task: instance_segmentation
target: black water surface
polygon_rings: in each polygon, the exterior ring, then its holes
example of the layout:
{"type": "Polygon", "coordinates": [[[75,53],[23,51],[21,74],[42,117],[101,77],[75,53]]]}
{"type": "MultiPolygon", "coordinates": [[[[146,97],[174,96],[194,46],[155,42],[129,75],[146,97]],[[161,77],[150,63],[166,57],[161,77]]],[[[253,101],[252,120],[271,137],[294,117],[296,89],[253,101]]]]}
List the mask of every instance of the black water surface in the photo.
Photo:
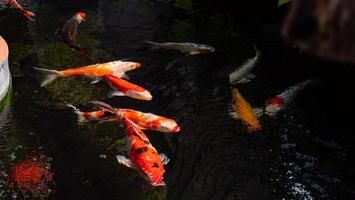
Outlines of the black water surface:
{"type": "Polygon", "coordinates": [[[17,12],[7,9],[0,13],[0,34],[8,41],[10,48],[10,63],[13,76],[14,98],[6,129],[1,129],[1,154],[2,158],[1,199],[34,199],[34,197],[25,197],[7,186],[6,182],[10,167],[29,156],[44,155],[49,158],[55,184],[49,196],[42,199],[248,199],[355,199],[354,169],[354,129],[352,124],[354,111],[353,82],[354,66],[324,61],[308,55],[284,43],[278,34],[285,8],[277,8],[275,1],[236,6],[227,1],[187,1],[99,0],[94,1],[42,0],[29,3],[28,8],[36,12],[36,22],[28,22],[17,12]],[[171,159],[165,176],[167,188],[153,188],[133,170],[118,164],[114,157],[118,152],[114,145],[124,137],[124,131],[114,124],[90,124],[78,126],[73,111],[64,104],[73,104],[84,110],[91,110],[90,100],[102,100],[116,106],[125,107],[167,116],[176,120],[182,127],[181,133],[173,135],[153,132],[147,132],[158,151],[166,153],[171,159]],[[255,79],[239,88],[246,99],[254,106],[264,106],[265,102],[290,86],[309,78],[320,78],[320,83],[302,92],[291,106],[275,118],[261,117],[263,130],[253,134],[248,133],[244,125],[229,116],[231,98],[228,74],[247,59],[254,56],[253,43],[261,50],[262,56],[259,65],[254,69],[255,79]],[[105,95],[110,88],[103,82],[93,85],[86,79],[62,79],[45,88],[39,88],[42,75],[34,71],[32,67],[57,68],[80,66],[119,59],[127,59],[143,63],[141,68],[129,73],[130,80],[150,90],[154,98],[150,103],[124,98],[106,99],[105,95]],[[81,57],[66,46],[56,41],[54,31],[78,10],[88,12],[88,18],[79,28],[78,43],[92,52],[96,60],[90,61],[81,57]],[[213,45],[217,50],[214,54],[189,56],[174,51],[150,50],[143,40],[164,41],[188,41],[213,45]]]}

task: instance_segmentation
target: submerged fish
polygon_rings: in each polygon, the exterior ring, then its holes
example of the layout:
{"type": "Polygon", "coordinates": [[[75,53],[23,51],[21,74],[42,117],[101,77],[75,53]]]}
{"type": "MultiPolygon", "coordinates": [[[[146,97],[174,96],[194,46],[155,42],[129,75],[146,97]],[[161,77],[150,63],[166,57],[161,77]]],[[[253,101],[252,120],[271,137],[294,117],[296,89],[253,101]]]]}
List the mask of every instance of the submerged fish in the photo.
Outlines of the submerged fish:
{"type": "Polygon", "coordinates": [[[250,132],[256,131],[261,129],[261,126],[258,120],[258,117],[256,112],[242,96],[239,91],[235,88],[233,88],[232,91],[232,107],[234,112],[230,113],[232,117],[242,120],[244,123],[248,125],[248,129],[246,129],[250,132]]]}
{"type": "Polygon", "coordinates": [[[75,41],[78,30],[78,25],[82,22],[84,21],[87,16],[88,15],[84,12],[77,12],[72,18],[65,22],[65,23],[62,28],[61,28],[56,32],[58,36],[59,40],[60,40],[65,43],[74,50],[78,52],[83,56],[89,58],[91,57],[90,53],[89,53],[83,48],[78,45],[75,41]]]}
{"type": "Polygon", "coordinates": [[[15,0],[4,0],[4,3],[10,6],[12,6],[21,11],[22,14],[28,19],[32,21],[36,21],[32,18],[36,15],[34,13],[25,9],[15,0]]]}
{"type": "Polygon", "coordinates": [[[50,83],[60,77],[82,76],[87,77],[93,79],[93,83],[100,81],[104,77],[110,74],[117,77],[122,78],[127,78],[126,72],[140,67],[141,65],[140,63],[132,62],[113,61],[113,62],[104,63],[100,64],[96,64],[83,67],[76,68],[72,68],[60,71],[56,70],[52,70],[40,68],[35,67],[35,69],[47,75],[41,84],[41,88],[42,87],[50,83]]]}
{"type": "Polygon", "coordinates": [[[215,52],[215,48],[211,46],[203,44],[189,43],[183,43],[171,42],[161,43],[150,41],[144,41],[147,43],[151,45],[153,49],[169,49],[178,50],[181,52],[185,53],[189,53],[190,55],[194,55],[204,53],[208,53],[215,52]]]}
{"type": "Polygon", "coordinates": [[[127,96],[136,99],[149,101],[153,98],[149,91],[139,86],[122,79],[115,76],[108,74],[110,75],[105,76],[106,80],[108,83],[114,90],[109,93],[107,97],[111,98],[115,96],[127,96]]]}
{"type": "Polygon", "coordinates": [[[134,123],[141,129],[143,129],[164,132],[170,132],[175,133],[180,131],[180,126],[172,119],[160,116],[150,113],[146,113],[130,109],[114,108],[107,104],[99,101],[94,101],[93,103],[98,106],[102,109],[97,111],[91,112],[81,112],[75,108],[78,115],[78,118],[80,122],[94,121],[99,120],[107,121],[111,121],[114,117],[107,113],[115,114],[116,116],[118,120],[120,116],[126,117],[134,123]]]}
{"type": "Polygon", "coordinates": [[[95,121],[110,121],[115,118],[115,115],[110,112],[108,112],[104,110],[100,110],[88,112],[83,112],[79,110],[79,109],[72,105],[68,104],[68,106],[74,109],[75,114],[77,114],[78,118],[78,123],[81,124],[86,122],[95,121]]]}
{"type": "Polygon", "coordinates": [[[269,101],[268,101],[265,109],[265,113],[270,116],[274,116],[280,111],[284,109],[287,105],[291,103],[301,90],[305,88],[307,86],[315,82],[311,80],[307,80],[290,87],[269,101]]]}
{"type": "Polygon", "coordinates": [[[245,62],[233,72],[234,73],[229,74],[229,81],[231,85],[237,84],[238,83],[242,83],[249,82],[251,78],[252,78],[256,77],[252,74],[250,72],[257,64],[259,60],[261,53],[254,45],[256,53],[255,57],[249,59],[245,62]]]}
{"type": "Polygon", "coordinates": [[[170,161],[163,153],[159,155],[157,151],[148,140],[144,140],[140,137],[143,135],[146,137],[143,131],[139,128],[131,121],[127,118],[122,116],[121,121],[126,130],[126,141],[129,159],[122,155],[117,155],[116,157],[119,163],[131,168],[138,170],[142,176],[154,186],[164,186],[165,182],[163,181],[165,170],[164,166],[170,161]]]}

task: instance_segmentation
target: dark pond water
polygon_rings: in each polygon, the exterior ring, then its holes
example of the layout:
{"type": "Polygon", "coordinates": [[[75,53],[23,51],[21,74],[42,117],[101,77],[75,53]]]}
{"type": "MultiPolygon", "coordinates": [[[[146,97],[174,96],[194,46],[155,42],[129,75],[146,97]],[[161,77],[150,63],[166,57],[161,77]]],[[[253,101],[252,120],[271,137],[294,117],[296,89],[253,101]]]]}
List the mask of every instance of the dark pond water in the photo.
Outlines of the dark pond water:
{"type": "Polygon", "coordinates": [[[38,0],[29,2],[28,8],[36,12],[36,22],[28,22],[16,11],[4,8],[0,13],[0,33],[8,42],[10,49],[10,64],[13,77],[13,103],[7,112],[2,114],[0,126],[0,154],[1,158],[0,199],[200,199],[355,199],[354,130],[353,126],[354,98],[352,94],[354,83],[354,66],[323,61],[292,48],[279,37],[279,28],[286,8],[277,8],[273,1],[236,6],[227,1],[188,1],[98,0],[92,1],[38,0]],[[170,159],[165,177],[168,186],[159,188],[150,186],[137,172],[118,164],[114,156],[119,153],[116,147],[124,137],[124,131],[114,124],[95,124],[77,125],[76,117],[66,103],[71,103],[84,110],[91,110],[90,100],[102,100],[116,106],[125,107],[167,116],[176,120],[182,127],[181,133],[175,135],[147,132],[157,150],[166,153],[170,159]],[[266,101],[290,86],[309,78],[320,78],[318,84],[303,91],[291,106],[275,118],[261,117],[263,130],[253,134],[248,133],[244,125],[229,116],[231,94],[227,75],[247,59],[254,56],[253,43],[261,50],[262,56],[259,65],[252,71],[257,77],[251,82],[238,88],[253,106],[264,106],[266,101]],[[143,68],[129,73],[131,81],[149,89],[154,97],[150,103],[124,98],[105,99],[109,87],[103,81],[93,86],[88,79],[60,79],[44,89],[39,87],[42,75],[34,71],[32,67],[61,68],[87,65],[97,62],[104,62],[125,59],[141,62],[143,68]],[[8,179],[12,166],[27,159],[35,159],[45,163],[46,169],[53,173],[53,178],[43,192],[37,197],[24,194],[10,186],[8,179]],[[77,42],[92,53],[96,60],[89,61],[56,40],[53,32],[78,10],[88,12],[88,19],[80,25],[77,42]],[[143,40],[164,41],[187,41],[210,44],[217,49],[214,54],[191,56],[172,51],[151,50],[144,44],[143,40]]]}

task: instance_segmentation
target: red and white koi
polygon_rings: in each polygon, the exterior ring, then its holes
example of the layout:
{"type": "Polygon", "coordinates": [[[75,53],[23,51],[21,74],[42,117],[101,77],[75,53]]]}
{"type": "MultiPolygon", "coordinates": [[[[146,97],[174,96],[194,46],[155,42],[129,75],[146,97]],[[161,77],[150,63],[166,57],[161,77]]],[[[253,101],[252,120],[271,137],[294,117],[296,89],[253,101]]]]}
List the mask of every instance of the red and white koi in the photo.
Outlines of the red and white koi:
{"type": "Polygon", "coordinates": [[[283,92],[272,99],[268,101],[265,110],[265,114],[269,115],[270,116],[274,116],[277,114],[293,101],[296,96],[297,98],[298,93],[307,86],[314,82],[313,80],[307,80],[290,87],[283,92]]]}
{"type": "Polygon", "coordinates": [[[34,67],[37,70],[47,75],[41,84],[41,88],[42,87],[50,83],[60,77],[65,77],[80,76],[87,77],[93,79],[92,83],[95,83],[99,81],[104,77],[110,74],[113,76],[121,78],[129,78],[125,73],[126,72],[140,67],[141,65],[140,63],[134,62],[112,61],[113,62],[101,63],[87,66],[76,68],[72,68],[60,71],[56,70],[52,70],[34,67]]]}
{"type": "Polygon", "coordinates": [[[22,14],[28,19],[32,21],[36,21],[32,18],[36,15],[34,13],[28,10],[27,10],[20,5],[16,0],[4,0],[5,4],[10,5],[8,6],[12,6],[21,11],[22,14]]]}
{"type": "MultiPolygon", "coordinates": [[[[93,118],[93,120],[89,120],[87,121],[105,120],[109,120],[103,116],[110,116],[103,112],[109,112],[114,114],[118,119],[122,116],[127,118],[135,124],[141,129],[163,132],[167,133],[168,132],[175,133],[180,131],[180,126],[172,119],[160,116],[150,113],[146,113],[134,110],[128,109],[114,108],[107,104],[99,101],[93,101],[94,104],[98,106],[101,110],[93,112],[88,113],[95,113],[95,115],[102,119],[93,118]]],[[[78,109],[78,118],[80,119],[83,114],[78,109]]],[[[112,119],[112,115],[110,118],[112,119]]]]}
{"type": "Polygon", "coordinates": [[[142,176],[154,186],[164,186],[165,182],[163,181],[164,177],[165,170],[164,166],[170,161],[163,153],[159,155],[156,149],[152,145],[142,130],[139,128],[131,121],[128,118],[121,116],[120,122],[121,121],[126,130],[126,141],[128,153],[128,158],[123,155],[117,155],[116,157],[119,163],[131,168],[138,170],[142,176]]]}
{"type": "Polygon", "coordinates": [[[116,76],[110,74],[105,77],[107,82],[114,90],[109,93],[107,97],[111,98],[115,96],[127,96],[136,99],[148,101],[152,100],[152,96],[149,91],[139,86],[122,79],[116,76]]]}
{"type": "Polygon", "coordinates": [[[113,121],[115,117],[115,115],[111,113],[104,110],[101,110],[89,112],[83,112],[74,106],[70,104],[68,104],[68,106],[74,109],[74,113],[77,114],[78,118],[78,123],[80,124],[92,121],[113,121]]]}

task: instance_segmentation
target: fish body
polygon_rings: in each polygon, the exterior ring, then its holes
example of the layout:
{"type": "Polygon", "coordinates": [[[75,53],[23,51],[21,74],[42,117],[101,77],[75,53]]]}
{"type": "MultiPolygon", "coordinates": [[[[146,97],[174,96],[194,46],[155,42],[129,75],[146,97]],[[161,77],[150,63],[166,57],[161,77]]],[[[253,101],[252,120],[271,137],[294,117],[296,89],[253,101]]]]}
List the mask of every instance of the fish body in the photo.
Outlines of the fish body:
{"type": "MultiPolygon", "coordinates": [[[[95,116],[108,116],[110,112],[115,115],[119,120],[121,116],[131,120],[135,124],[141,129],[164,132],[171,132],[175,133],[180,131],[180,126],[172,119],[160,116],[150,113],[146,113],[130,109],[113,108],[109,105],[102,102],[99,102],[97,105],[102,109],[97,111],[87,113],[95,113],[95,116]],[[103,112],[105,114],[100,114],[103,112]]],[[[78,118],[81,118],[81,114],[78,113],[84,113],[77,110],[76,111],[78,115],[78,118]]],[[[96,121],[96,118],[91,120],[84,118],[90,121],[96,121]]],[[[103,117],[102,120],[106,120],[108,119],[103,117]]],[[[113,116],[109,117],[113,119],[113,116]]],[[[97,102],[99,101],[94,101],[97,102]]]]}
{"type": "Polygon", "coordinates": [[[144,129],[163,132],[170,132],[174,133],[180,131],[180,127],[178,125],[174,120],[164,117],[160,116],[150,113],[144,113],[142,112],[129,109],[117,109],[116,111],[117,115],[121,115],[129,119],[137,125],[142,129],[144,129]]]}
{"type": "Polygon", "coordinates": [[[78,123],[80,124],[92,121],[109,121],[113,118],[115,118],[115,115],[111,113],[104,110],[100,110],[88,112],[84,112],[79,110],[79,109],[72,105],[68,104],[68,106],[74,109],[74,113],[77,114],[78,118],[78,123]]]}
{"type": "Polygon", "coordinates": [[[142,176],[144,178],[150,182],[154,186],[164,186],[165,182],[163,181],[165,170],[164,165],[168,163],[169,159],[164,155],[159,155],[156,149],[152,145],[147,138],[142,130],[138,128],[135,124],[126,118],[122,116],[121,121],[126,131],[126,141],[129,159],[122,155],[115,156],[119,163],[131,168],[138,170],[142,176]],[[147,139],[146,140],[142,139],[142,136],[147,139]]]}
{"type": "Polygon", "coordinates": [[[236,88],[232,88],[232,107],[234,111],[234,112],[230,114],[235,118],[242,120],[244,123],[248,125],[248,131],[251,132],[256,131],[261,129],[261,125],[259,122],[258,117],[254,110],[253,109],[236,88]]]}
{"type": "Polygon", "coordinates": [[[189,43],[183,43],[171,42],[161,43],[149,41],[147,41],[145,42],[151,45],[153,49],[168,49],[179,50],[179,51],[184,53],[188,53],[191,55],[206,53],[210,53],[215,52],[215,48],[211,46],[203,44],[189,43]]]}
{"type": "Polygon", "coordinates": [[[90,78],[94,80],[93,83],[97,82],[103,77],[110,74],[117,77],[125,77],[125,72],[141,67],[140,63],[132,62],[112,61],[114,62],[110,62],[101,64],[96,64],[83,67],[73,68],[68,69],[59,71],[57,70],[51,70],[40,68],[34,68],[37,70],[42,72],[47,75],[46,76],[41,85],[42,87],[48,84],[53,81],[59,77],[64,77],[81,76],[90,78]]]}
{"type": "Polygon", "coordinates": [[[269,101],[268,101],[265,109],[265,113],[270,116],[274,116],[282,110],[294,100],[302,89],[314,82],[314,81],[308,79],[302,82],[290,87],[269,101]]]}
{"type": "Polygon", "coordinates": [[[249,59],[245,62],[233,72],[234,73],[229,74],[229,81],[231,85],[236,85],[234,84],[248,82],[250,78],[254,78],[255,76],[250,73],[250,72],[257,64],[261,55],[260,51],[255,48],[256,52],[256,53],[255,57],[249,59]]]}
{"type": "Polygon", "coordinates": [[[85,49],[79,46],[75,41],[78,30],[78,28],[79,24],[86,20],[87,14],[83,12],[77,12],[72,18],[65,22],[65,24],[56,32],[58,36],[59,40],[65,43],[74,50],[78,52],[81,55],[88,58],[92,58],[89,52],[85,49]]]}
{"type": "Polygon", "coordinates": [[[108,96],[110,97],[119,96],[127,96],[136,99],[148,101],[152,100],[152,96],[149,91],[139,86],[122,79],[112,75],[108,75],[104,78],[106,78],[106,80],[114,91],[111,91],[108,96]]]}
{"type": "Polygon", "coordinates": [[[4,0],[5,4],[10,5],[8,6],[12,6],[21,11],[22,14],[28,19],[32,21],[36,21],[32,18],[36,15],[34,13],[28,10],[27,10],[20,5],[16,0],[4,0]]]}

